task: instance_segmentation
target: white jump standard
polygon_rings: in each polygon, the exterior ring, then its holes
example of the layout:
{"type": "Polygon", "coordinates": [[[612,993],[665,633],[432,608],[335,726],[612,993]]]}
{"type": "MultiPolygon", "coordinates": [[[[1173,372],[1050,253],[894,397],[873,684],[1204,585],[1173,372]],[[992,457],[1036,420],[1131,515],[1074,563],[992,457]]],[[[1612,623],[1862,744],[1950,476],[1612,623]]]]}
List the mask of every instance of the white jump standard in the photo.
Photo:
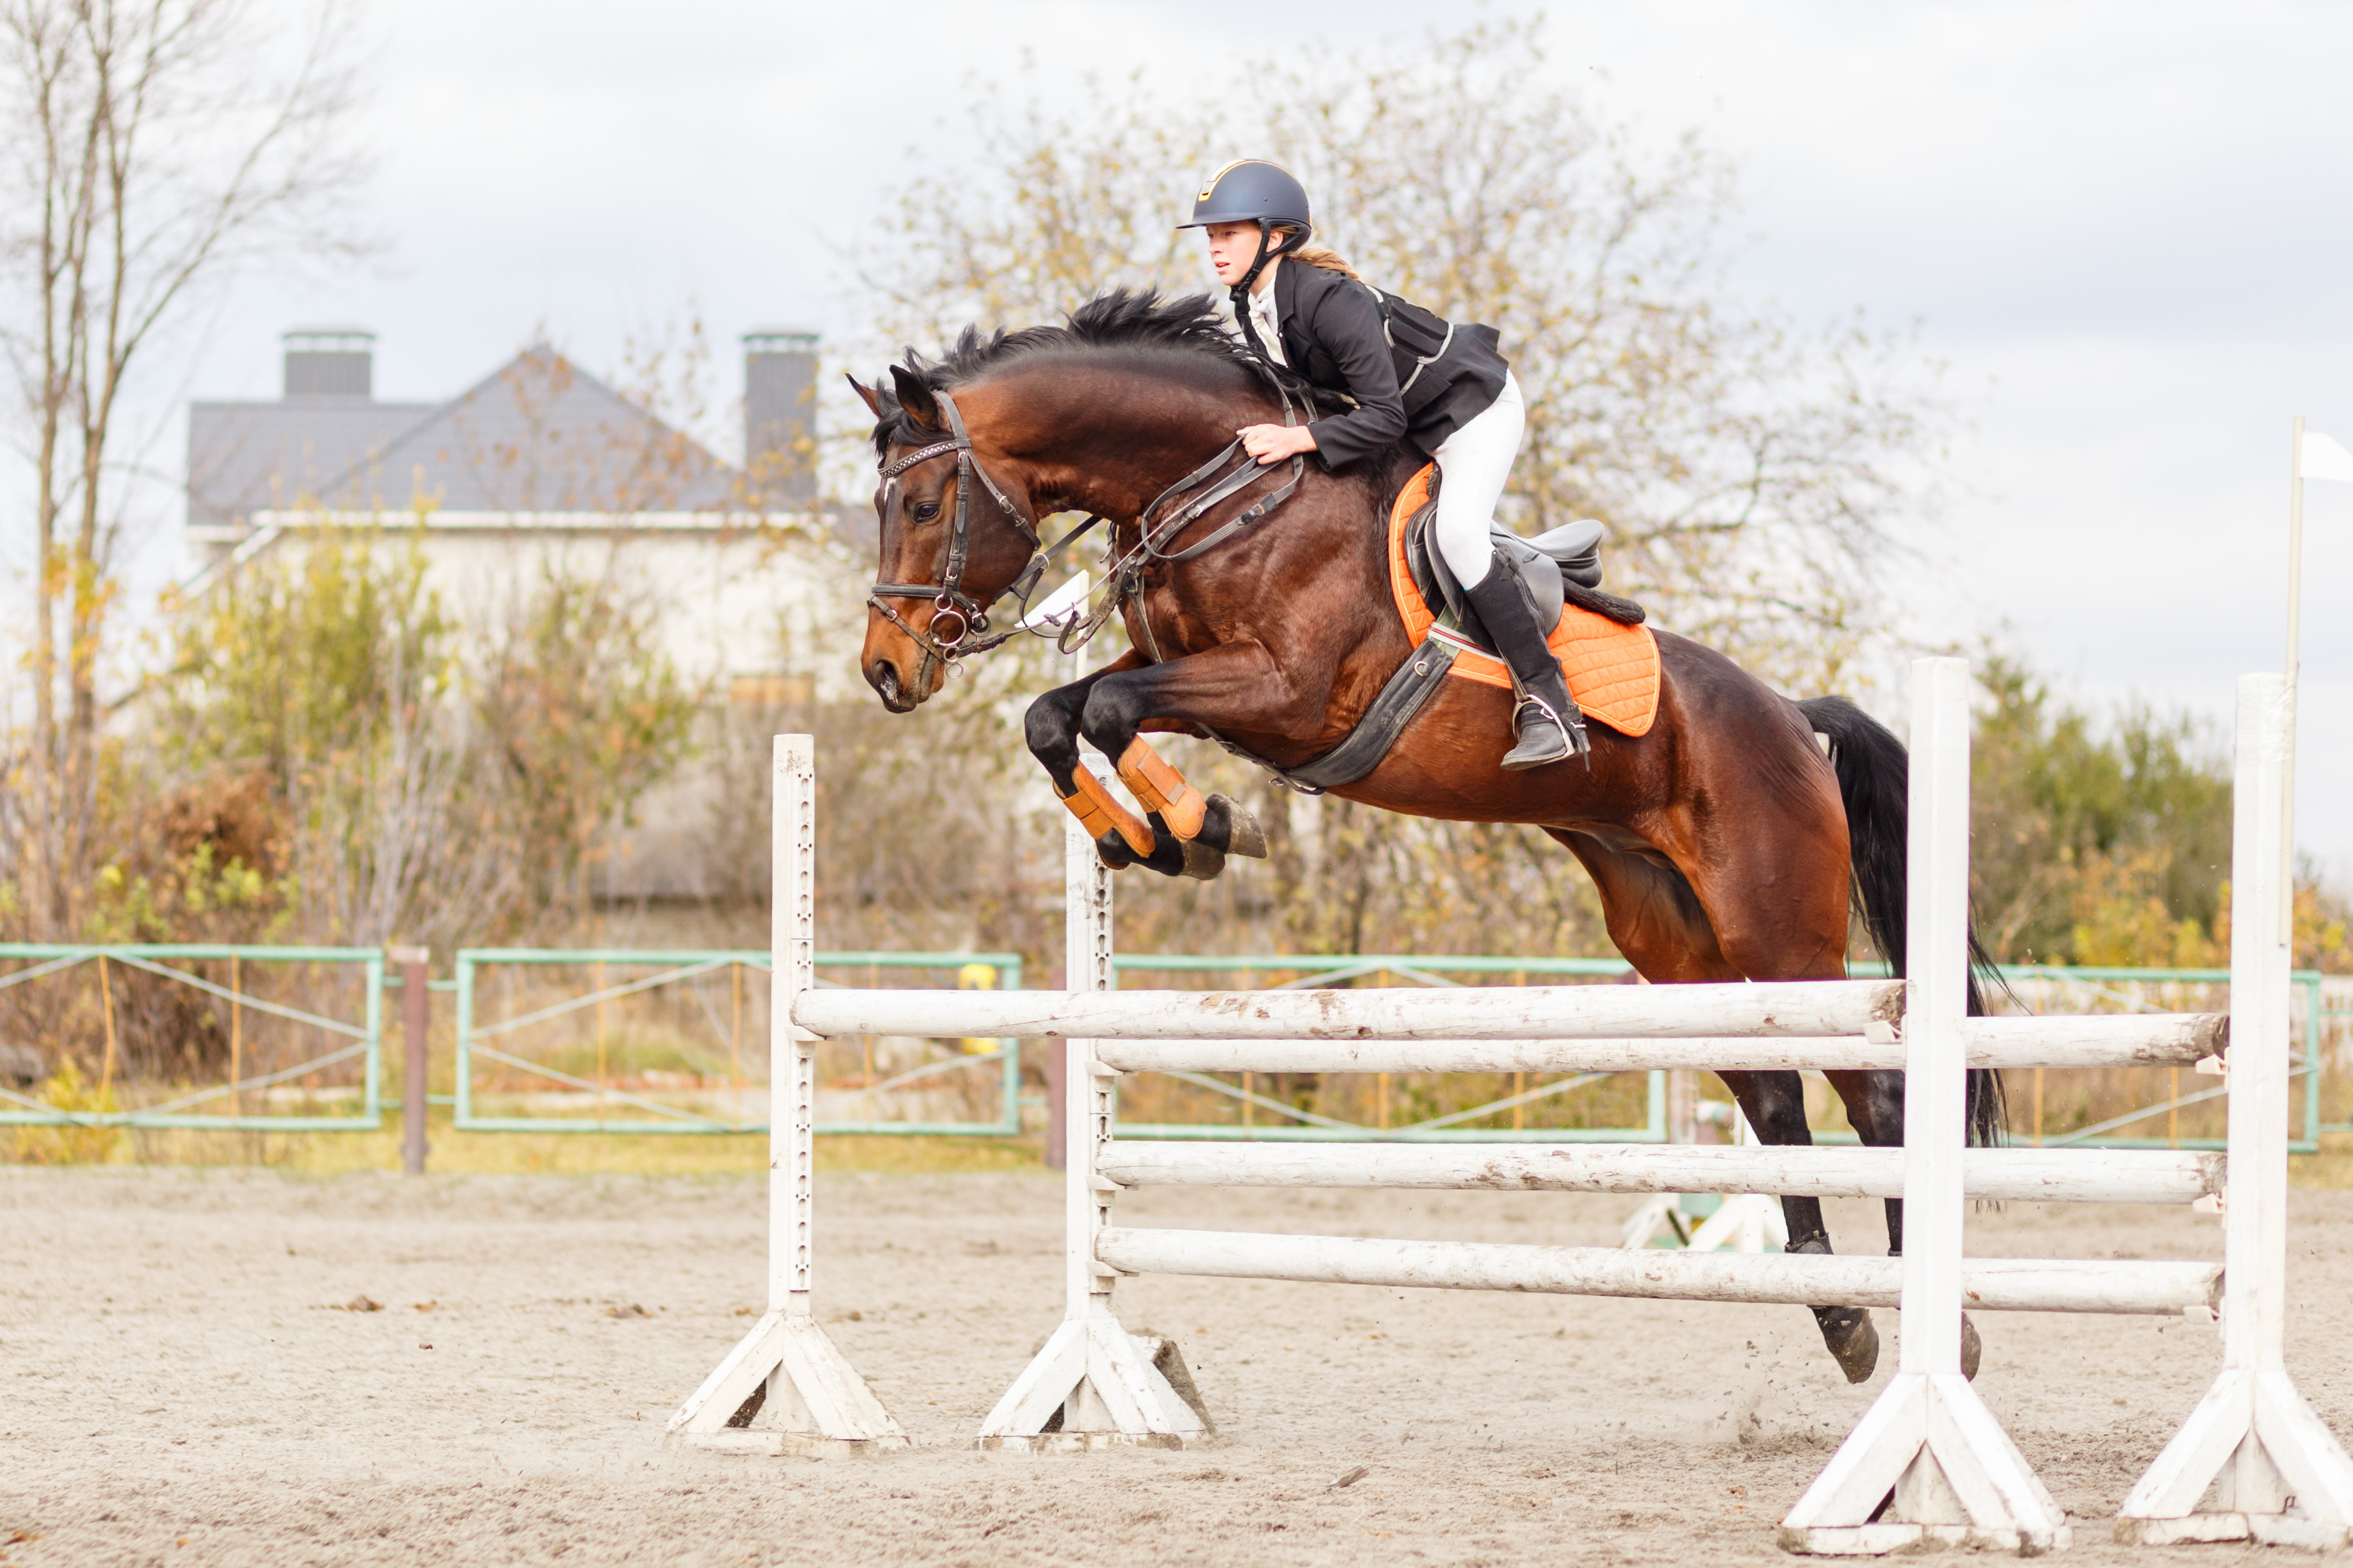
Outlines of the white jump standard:
{"type": "Polygon", "coordinates": [[[2282,677],[2251,674],[2239,681],[2234,807],[2232,1024],[2228,1139],[2232,1173],[2226,1235],[2222,1370],[2199,1406],[2127,1497],[2115,1531],[2119,1541],[2147,1544],[2244,1539],[2323,1548],[2343,1543],[2353,1522],[2353,1462],[2287,1376],[2284,1359],[2291,933],[2287,920],[2286,835],[2288,693],[2282,677]],[[2215,1508],[2200,1508],[2211,1489],[2215,1508]]]}
{"type": "Polygon", "coordinates": [[[859,1454],[908,1447],[909,1439],[814,1319],[812,1309],[815,1089],[817,1037],[793,1026],[796,999],[814,992],[815,765],[811,736],[776,736],[774,748],[769,1273],[766,1312],[667,1424],[664,1445],[799,1454],[859,1454]]]}
{"type": "MultiPolygon", "coordinates": [[[[1205,1414],[1182,1397],[1144,1342],[1123,1330],[1111,1310],[1111,1288],[1119,1271],[1097,1257],[1096,1239],[1109,1220],[1109,1201],[1118,1185],[1098,1172],[1093,1155],[1110,1139],[1116,1077],[1093,1058],[1093,1040],[1065,1040],[1066,1312],[1064,1320],[984,1421],[979,1440],[982,1447],[1041,1449],[1136,1446],[1180,1447],[1210,1429],[1205,1414]]],[[[1116,982],[1113,962],[1113,876],[1075,819],[1066,821],[1066,972],[1072,1002],[1109,994],[1116,982]]]]}
{"type": "Polygon", "coordinates": [[[1878,1552],[1930,1541],[2045,1550],[2072,1543],[2067,1519],[1962,1373],[1961,1313],[1965,1206],[1961,1158],[1965,1117],[1968,906],[1969,725],[1967,666],[1957,659],[1914,663],[1910,749],[1907,1059],[1905,1098],[1905,1240],[1899,1370],[1890,1384],[1781,1524],[1783,1545],[1809,1552],[1878,1552]]]}

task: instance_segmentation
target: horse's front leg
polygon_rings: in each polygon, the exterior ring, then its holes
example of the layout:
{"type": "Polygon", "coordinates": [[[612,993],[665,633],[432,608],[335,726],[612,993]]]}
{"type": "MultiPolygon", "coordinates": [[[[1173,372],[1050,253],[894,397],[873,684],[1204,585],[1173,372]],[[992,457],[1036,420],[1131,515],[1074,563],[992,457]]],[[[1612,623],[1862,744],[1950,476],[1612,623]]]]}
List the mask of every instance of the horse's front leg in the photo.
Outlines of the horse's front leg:
{"type": "MultiPolygon", "coordinates": [[[[1116,761],[1121,779],[1145,807],[1161,840],[1141,862],[1163,873],[1215,877],[1229,853],[1258,858],[1267,853],[1263,831],[1247,810],[1223,794],[1204,797],[1141,737],[1145,728],[1233,728],[1262,732],[1314,731],[1323,721],[1323,703],[1303,700],[1261,644],[1233,643],[1164,663],[1108,668],[1085,694],[1078,724],[1088,741],[1116,761]]],[[[1105,859],[1118,864],[1117,849],[1105,845],[1105,859]]]]}
{"type": "MultiPolygon", "coordinates": [[[[1099,845],[1108,842],[1126,852],[1122,858],[1112,858],[1119,851],[1104,850],[1107,864],[1149,863],[1158,847],[1158,836],[1151,826],[1130,811],[1082,764],[1078,747],[1081,714],[1096,682],[1145,663],[1133,648],[1102,668],[1038,697],[1025,713],[1025,737],[1030,751],[1046,770],[1057,795],[1099,845]]],[[[1181,849],[1172,844],[1169,853],[1181,858],[1181,849]]]]}

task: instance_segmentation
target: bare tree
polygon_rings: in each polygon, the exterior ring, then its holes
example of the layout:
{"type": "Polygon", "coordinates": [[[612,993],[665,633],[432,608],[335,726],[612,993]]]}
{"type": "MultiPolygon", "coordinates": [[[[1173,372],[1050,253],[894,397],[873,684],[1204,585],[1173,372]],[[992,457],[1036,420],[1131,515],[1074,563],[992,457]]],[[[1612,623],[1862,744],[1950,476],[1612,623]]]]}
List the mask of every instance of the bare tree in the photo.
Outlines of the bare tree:
{"type": "Polygon", "coordinates": [[[32,737],[26,769],[25,906],[37,934],[66,931],[88,866],[100,780],[100,669],[116,590],[113,567],[121,502],[121,415],[130,378],[172,325],[210,289],[257,259],[352,253],[358,247],[344,205],[368,169],[346,138],[355,92],[351,18],[339,0],[322,0],[288,59],[282,17],[248,0],[0,0],[0,96],[10,130],[5,253],[18,300],[5,337],[28,417],[33,479],[32,737]]]}

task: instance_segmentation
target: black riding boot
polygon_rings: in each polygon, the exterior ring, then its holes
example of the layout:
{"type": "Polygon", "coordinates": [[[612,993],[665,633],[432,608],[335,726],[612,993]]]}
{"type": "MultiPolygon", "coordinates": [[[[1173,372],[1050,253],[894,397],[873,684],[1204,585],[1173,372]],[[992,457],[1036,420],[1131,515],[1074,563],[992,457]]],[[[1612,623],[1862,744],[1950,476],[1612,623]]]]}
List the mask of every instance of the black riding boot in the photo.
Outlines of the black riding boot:
{"type": "Polygon", "coordinates": [[[1524,770],[1588,753],[1589,746],[1580,710],[1569,695],[1558,659],[1552,654],[1517,574],[1500,557],[1479,584],[1466,590],[1466,596],[1513,675],[1519,705],[1514,716],[1517,742],[1500,763],[1507,771],[1524,770]]]}

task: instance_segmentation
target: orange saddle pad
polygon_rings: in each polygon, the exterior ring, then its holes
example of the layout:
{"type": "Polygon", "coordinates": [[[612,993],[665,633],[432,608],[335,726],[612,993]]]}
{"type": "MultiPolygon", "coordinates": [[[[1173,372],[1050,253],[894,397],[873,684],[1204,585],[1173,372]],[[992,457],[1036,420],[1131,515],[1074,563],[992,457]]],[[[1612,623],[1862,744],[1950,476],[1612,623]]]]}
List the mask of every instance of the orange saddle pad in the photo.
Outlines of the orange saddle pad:
{"type": "MultiPolygon", "coordinates": [[[[1624,626],[1570,603],[1546,641],[1561,662],[1571,694],[1586,714],[1630,737],[1645,736],[1655,720],[1660,689],[1660,659],[1655,638],[1646,625],[1624,626]]],[[[1394,600],[1410,638],[1419,645],[1435,623],[1438,614],[1423,602],[1406,562],[1405,542],[1408,523],[1427,501],[1433,465],[1427,465],[1407,484],[1392,509],[1388,535],[1390,576],[1394,600]]],[[[1457,654],[1449,674],[1507,689],[1512,682],[1504,664],[1492,655],[1467,648],[1457,654]]]]}

